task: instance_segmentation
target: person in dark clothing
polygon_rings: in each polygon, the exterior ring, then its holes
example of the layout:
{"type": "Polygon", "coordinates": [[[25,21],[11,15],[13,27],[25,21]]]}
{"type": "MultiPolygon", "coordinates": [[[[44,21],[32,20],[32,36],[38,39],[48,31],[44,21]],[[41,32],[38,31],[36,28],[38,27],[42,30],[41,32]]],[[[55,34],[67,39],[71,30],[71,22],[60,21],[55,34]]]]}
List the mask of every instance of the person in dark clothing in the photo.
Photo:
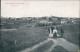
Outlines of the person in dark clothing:
{"type": "Polygon", "coordinates": [[[48,30],[50,34],[50,28],[51,28],[51,33],[53,31],[54,27],[53,27],[49,27],[48,30]]]}
{"type": "Polygon", "coordinates": [[[57,38],[57,33],[55,32],[53,36],[53,38],[57,38]]]}
{"type": "Polygon", "coordinates": [[[61,37],[63,37],[63,36],[64,31],[62,27],[61,29],[61,37]]]}
{"type": "Polygon", "coordinates": [[[53,38],[57,38],[57,31],[56,26],[54,30],[53,28],[53,38]]]}
{"type": "Polygon", "coordinates": [[[51,27],[51,28],[52,33],[54,28],[55,29],[54,27],[51,27]]]}

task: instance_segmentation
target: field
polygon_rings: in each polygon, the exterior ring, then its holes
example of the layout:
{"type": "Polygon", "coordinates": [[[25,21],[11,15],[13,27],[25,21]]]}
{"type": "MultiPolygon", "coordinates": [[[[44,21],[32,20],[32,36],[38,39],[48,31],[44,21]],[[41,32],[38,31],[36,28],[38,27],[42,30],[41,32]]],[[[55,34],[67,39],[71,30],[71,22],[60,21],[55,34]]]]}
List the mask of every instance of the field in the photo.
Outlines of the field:
{"type": "MultiPolygon", "coordinates": [[[[45,27],[42,26],[40,27],[34,25],[34,23],[30,24],[27,24],[23,25],[18,28],[16,29],[18,30],[8,30],[10,29],[6,30],[4,28],[4,31],[1,31],[2,37],[1,35],[2,40],[1,38],[2,45],[2,49],[1,47],[2,52],[7,52],[5,51],[10,52],[16,52],[22,50],[26,48],[28,48],[43,41],[47,39],[48,37],[49,32],[48,31],[48,27],[43,26],[45,27]]],[[[74,24],[70,25],[63,25],[59,27],[58,26],[58,31],[60,35],[60,28],[62,27],[64,31],[64,33],[63,37],[70,42],[74,43],[78,45],[79,45],[79,33],[80,35],[79,31],[79,27],[80,25],[78,24],[74,24]]],[[[37,51],[39,50],[34,50],[37,51]]],[[[65,51],[67,52],[66,49],[65,51]]],[[[43,46],[45,47],[45,45],[43,46]]],[[[40,47],[39,49],[41,49],[40,47]]],[[[45,49],[47,48],[43,48],[45,49]]]]}
{"type": "Polygon", "coordinates": [[[27,25],[24,25],[22,26],[16,30],[12,31],[11,30],[9,31],[1,31],[2,37],[1,36],[2,40],[2,51],[5,52],[5,51],[10,52],[14,52],[27,48],[39,43],[47,39],[48,37],[48,35],[49,33],[45,27],[27,27],[27,25]]]}

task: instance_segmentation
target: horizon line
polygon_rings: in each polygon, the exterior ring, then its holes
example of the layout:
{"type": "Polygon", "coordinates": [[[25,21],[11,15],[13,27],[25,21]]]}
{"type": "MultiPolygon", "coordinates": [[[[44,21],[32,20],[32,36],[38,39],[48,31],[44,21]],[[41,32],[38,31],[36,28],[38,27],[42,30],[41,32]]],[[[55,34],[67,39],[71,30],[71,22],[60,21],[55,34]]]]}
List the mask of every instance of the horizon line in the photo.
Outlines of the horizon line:
{"type": "MultiPolygon", "coordinates": [[[[58,16],[54,16],[50,15],[52,16],[43,16],[35,17],[35,16],[31,18],[36,18],[47,17],[57,17],[68,18],[80,18],[80,17],[68,17],[58,16]]],[[[10,17],[12,16],[6,18],[23,18],[26,17],[24,18],[30,17],[32,16],[28,16],[16,17],[10,17]]],[[[5,16],[0,16],[3,17],[7,17],[5,16]]]]}

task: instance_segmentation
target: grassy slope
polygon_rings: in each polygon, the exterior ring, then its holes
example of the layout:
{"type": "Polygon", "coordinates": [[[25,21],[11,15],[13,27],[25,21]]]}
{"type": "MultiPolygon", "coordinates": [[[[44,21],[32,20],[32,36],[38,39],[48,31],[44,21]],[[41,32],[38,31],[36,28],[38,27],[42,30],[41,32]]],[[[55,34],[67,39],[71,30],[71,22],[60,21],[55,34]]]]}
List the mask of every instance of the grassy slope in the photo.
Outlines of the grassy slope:
{"type": "MultiPolygon", "coordinates": [[[[28,27],[28,29],[25,25],[25,28],[19,29],[15,31],[11,31],[1,32],[2,36],[2,43],[3,41],[2,45],[3,43],[3,48],[6,49],[2,52],[5,52],[7,49],[7,52],[16,52],[12,50],[16,50],[14,49],[16,46],[17,50],[20,50],[34,45],[42,41],[47,39],[48,35],[48,34],[45,33],[47,32],[47,33],[49,32],[45,31],[46,29],[43,27],[28,27]],[[17,43],[15,45],[14,42],[16,39],[17,43]]],[[[22,27],[23,27],[23,26],[22,25],[22,27]]]]}
{"type": "MultiPolygon", "coordinates": [[[[48,31],[44,31],[48,28],[42,27],[27,27],[27,25],[23,25],[25,26],[21,26],[20,29],[19,29],[15,31],[11,31],[1,32],[2,36],[2,44],[4,51],[2,52],[8,51],[6,52],[15,52],[15,50],[14,48],[17,48],[17,50],[20,50],[25,48],[28,47],[32,46],[46,39],[47,39],[48,35],[48,31]],[[15,45],[14,42],[16,39],[17,41],[17,42],[15,45]],[[13,50],[14,50],[14,51],[13,51],[13,50]]],[[[59,27],[59,28],[63,27],[64,29],[64,38],[71,42],[78,44],[79,44],[79,33],[80,35],[79,30],[79,26],[80,26],[78,23],[77,25],[75,24],[71,25],[66,25],[59,27]]]]}
{"type": "Polygon", "coordinates": [[[79,29],[80,25],[78,24],[74,24],[70,25],[65,25],[60,27],[63,27],[64,31],[64,38],[71,42],[79,45],[79,33],[80,35],[79,29]]]}
{"type": "Polygon", "coordinates": [[[30,52],[44,52],[50,48],[54,43],[51,41],[48,42],[44,44],[43,44],[36,49],[30,52]]]}
{"type": "Polygon", "coordinates": [[[63,47],[58,45],[59,46],[54,47],[54,49],[50,52],[70,52],[68,51],[64,48],[63,47]]]}

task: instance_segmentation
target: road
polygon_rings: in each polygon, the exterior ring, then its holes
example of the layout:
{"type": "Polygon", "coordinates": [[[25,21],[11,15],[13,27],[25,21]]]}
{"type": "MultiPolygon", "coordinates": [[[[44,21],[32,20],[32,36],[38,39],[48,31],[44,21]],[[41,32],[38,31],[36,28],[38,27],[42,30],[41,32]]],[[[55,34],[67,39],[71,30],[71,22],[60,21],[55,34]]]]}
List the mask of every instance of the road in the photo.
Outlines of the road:
{"type": "Polygon", "coordinates": [[[41,52],[52,52],[53,49],[55,49],[56,46],[60,46],[67,50],[68,52],[78,52],[79,49],[79,46],[75,44],[69,42],[63,38],[57,38],[58,39],[48,38],[48,39],[38,44],[33,46],[33,47],[30,48],[27,48],[27,49],[18,52],[39,52],[40,50],[41,52]],[[48,46],[48,48],[45,49],[45,48],[43,48],[43,47],[47,47],[48,46]],[[51,42],[53,42],[52,44],[51,42]],[[39,50],[37,50],[39,48],[39,50]],[[40,46],[43,46],[43,47],[40,46]],[[46,45],[44,46],[44,45],[46,45]],[[48,44],[47,44],[48,43],[48,44]],[[50,43],[51,43],[51,44],[50,43]],[[50,45],[49,44],[50,44],[50,45]],[[48,45],[49,45],[49,46],[48,45]],[[44,49],[44,50],[43,50],[44,49]],[[37,51],[36,51],[37,50],[37,51]]]}

